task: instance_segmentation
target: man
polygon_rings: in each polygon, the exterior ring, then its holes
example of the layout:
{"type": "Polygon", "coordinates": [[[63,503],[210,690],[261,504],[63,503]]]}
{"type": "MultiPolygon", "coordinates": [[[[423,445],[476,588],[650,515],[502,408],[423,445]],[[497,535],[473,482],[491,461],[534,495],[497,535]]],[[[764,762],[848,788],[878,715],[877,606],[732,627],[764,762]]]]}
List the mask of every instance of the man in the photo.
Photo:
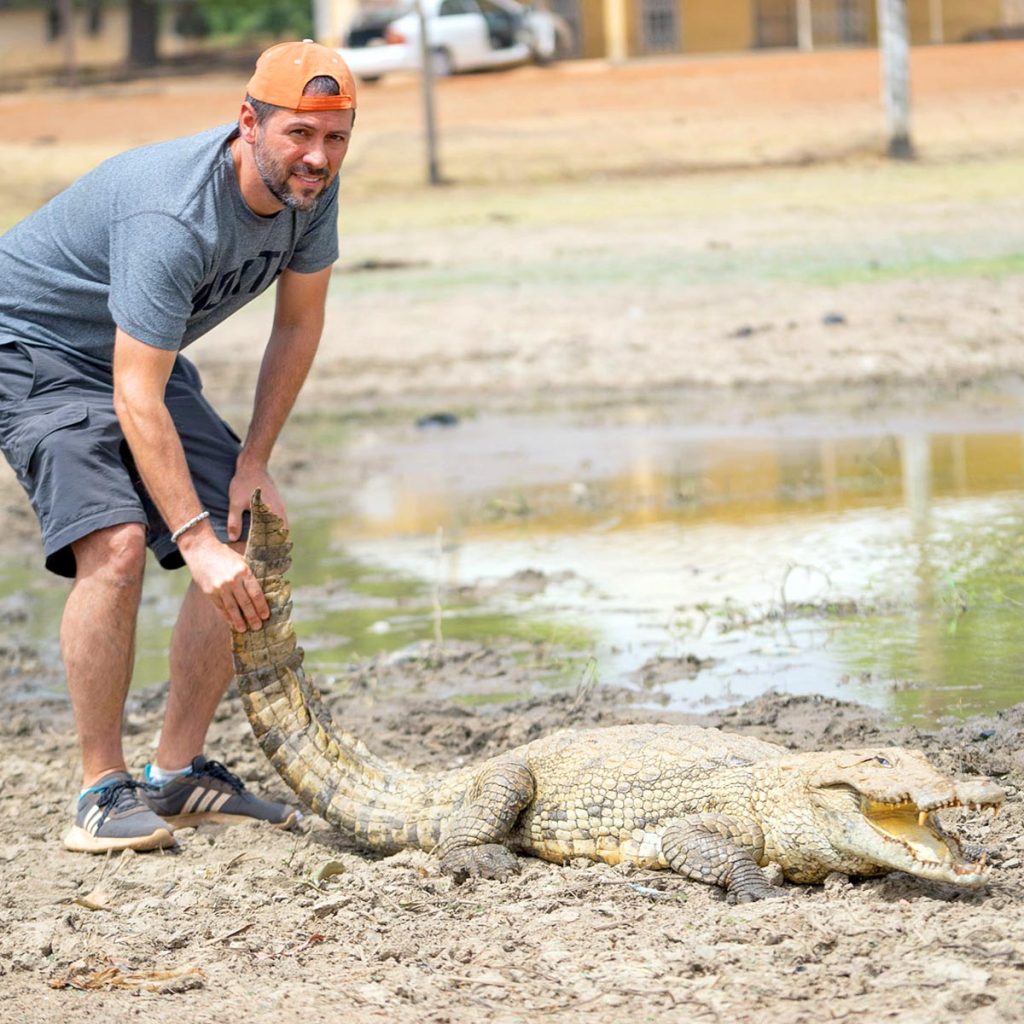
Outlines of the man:
{"type": "Polygon", "coordinates": [[[203,757],[205,733],[232,674],[229,630],[259,629],[269,613],[260,588],[242,558],[247,501],[256,487],[282,516],[285,508],[267,470],[271,450],[307,374],[321,334],[330,267],[337,257],[337,179],[356,117],[353,76],[335,51],[308,41],[273,46],[259,57],[237,124],[122,154],[100,165],[0,239],[0,445],[32,502],[40,522],[47,569],[74,580],[61,622],[61,647],[81,750],[83,786],[66,848],[87,852],[172,846],[175,826],[255,817],[286,828],[298,818],[293,808],[255,798],[225,766],[203,757]],[[134,636],[147,544],[166,569],[188,566],[192,577],[171,641],[169,698],[156,756],[141,785],[126,771],[120,725],[133,664],[134,636]],[[177,353],[276,281],[276,307],[243,444],[205,400],[196,368],[177,353]]]}

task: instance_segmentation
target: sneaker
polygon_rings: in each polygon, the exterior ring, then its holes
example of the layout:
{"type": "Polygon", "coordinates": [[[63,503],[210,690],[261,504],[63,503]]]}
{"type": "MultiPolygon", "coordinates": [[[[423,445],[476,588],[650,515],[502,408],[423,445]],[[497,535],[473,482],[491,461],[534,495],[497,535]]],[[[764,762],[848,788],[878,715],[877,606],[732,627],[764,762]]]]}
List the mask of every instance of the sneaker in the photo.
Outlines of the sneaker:
{"type": "Polygon", "coordinates": [[[302,817],[298,811],[289,805],[263,800],[247,791],[242,781],[222,764],[199,755],[192,760],[189,774],[177,777],[161,786],[146,784],[141,795],[151,810],[158,814],[174,828],[193,826],[203,823],[237,823],[252,820],[267,821],[277,828],[288,829],[302,817]]]}
{"type": "Polygon", "coordinates": [[[88,790],[78,800],[75,823],[64,839],[65,848],[75,852],[102,853],[127,849],[142,851],[175,846],[175,841],[170,826],[149,808],[140,798],[136,791],[143,787],[126,772],[117,772],[105,777],[100,788],[88,790]]]}

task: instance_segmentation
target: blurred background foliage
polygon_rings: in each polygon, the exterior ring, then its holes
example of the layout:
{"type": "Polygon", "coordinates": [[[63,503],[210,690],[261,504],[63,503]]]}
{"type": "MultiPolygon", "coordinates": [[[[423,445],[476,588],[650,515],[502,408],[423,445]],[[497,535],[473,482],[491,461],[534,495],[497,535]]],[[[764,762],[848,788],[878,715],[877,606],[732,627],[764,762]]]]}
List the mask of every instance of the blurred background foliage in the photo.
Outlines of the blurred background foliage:
{"type": "Polygon", "coordinates": [[[173,5],[176,9],[175,28],[179,34],[187,38],[206,38],[213,37],[231,39],[265,35],[304,38],[313,36],[314,30],[311,3],[307,0],[272,0],[256,4],[243,0],[184,0],[173,5]]]}

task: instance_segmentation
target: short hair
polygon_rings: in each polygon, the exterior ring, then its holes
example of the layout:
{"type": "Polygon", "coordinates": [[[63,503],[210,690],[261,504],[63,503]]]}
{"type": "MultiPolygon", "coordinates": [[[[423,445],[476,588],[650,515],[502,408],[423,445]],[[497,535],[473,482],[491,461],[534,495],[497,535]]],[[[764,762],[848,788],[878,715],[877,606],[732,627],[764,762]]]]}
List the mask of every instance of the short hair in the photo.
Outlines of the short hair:
{"type": "MultiPolygon", "coordinates": [[[[330,76],[323,75],[312,78],[303,89],[303,95],[324,96],[335,96],[340,95],[340,87],[338,81],[330,76]]],[[[255,112],[257,125],[262,125],[274,112],[285,108],[258,100],[247,94],[245,98],[246,102],[250,104],[255,112]]]]}

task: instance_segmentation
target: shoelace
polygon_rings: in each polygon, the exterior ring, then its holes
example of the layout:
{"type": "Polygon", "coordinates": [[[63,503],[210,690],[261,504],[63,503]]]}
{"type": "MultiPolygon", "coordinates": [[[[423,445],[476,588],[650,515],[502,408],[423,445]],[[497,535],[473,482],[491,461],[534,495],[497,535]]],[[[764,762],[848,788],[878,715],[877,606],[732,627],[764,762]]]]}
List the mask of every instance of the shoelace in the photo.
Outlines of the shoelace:
{"type": "Polygon", "coordinates": [[[103,810],[99,825],[101,826],[111,813],[119,809],[124,809],[123,805],[129,802],[134,802],[135,792],[139,787],[139,783],[133,779],[123,779],[106,786],[97,793],[97,806],[103,810]]]}
{"type": "Polygon", "coordinates": [[[244,784],[240,778],[225,767],[222,763],[207,759],[198,775],[207,775],[216,780],[223,781],[229,784],[237,792],[241,792],[244,788],[244,784]]]}

